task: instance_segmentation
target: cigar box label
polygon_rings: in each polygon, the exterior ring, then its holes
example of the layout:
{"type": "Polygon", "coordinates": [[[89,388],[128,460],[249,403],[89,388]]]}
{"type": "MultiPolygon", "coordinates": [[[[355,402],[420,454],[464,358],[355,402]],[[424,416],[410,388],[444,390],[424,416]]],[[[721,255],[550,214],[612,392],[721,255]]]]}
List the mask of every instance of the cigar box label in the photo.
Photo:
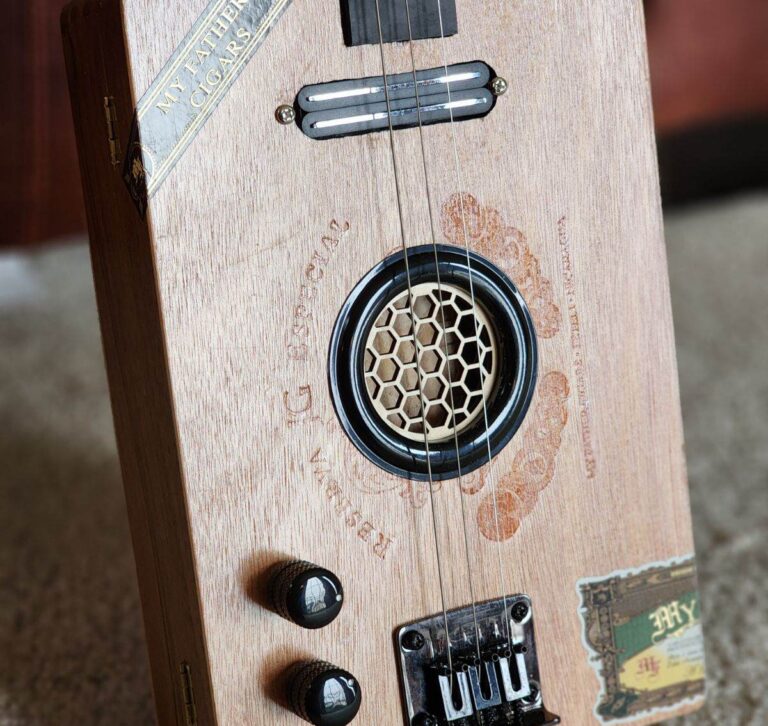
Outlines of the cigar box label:
{"type": "Polygon", "coordinates": [[[617,571],[601,577],[585,578],[578,581],[584,642],[601,686],[594,713],[601,723],[616,723],[640,720],[677,710],[682,703],[703,699],[705,691],[705,659],[695,561],[692,557],[648,564],[636,570],[617,571]]]}
{"type": "Polygon", "coordinates": [[[123,170],[124,181],[142,216],[146,213],[147,201],[155,193],[196,135],[210,117],[288,5],[291,0],[212,0],[208,5],[139,102],[135,112],[123,170]]]}

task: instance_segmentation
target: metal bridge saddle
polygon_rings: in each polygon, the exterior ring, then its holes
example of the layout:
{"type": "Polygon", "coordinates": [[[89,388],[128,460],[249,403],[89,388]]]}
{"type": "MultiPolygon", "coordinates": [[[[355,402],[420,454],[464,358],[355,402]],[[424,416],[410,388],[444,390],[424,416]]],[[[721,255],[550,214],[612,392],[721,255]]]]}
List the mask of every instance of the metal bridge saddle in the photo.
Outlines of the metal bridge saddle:
{"type": "Polygon", "coordinates": [[[400,628],[397,634],[402,686],[405,697],[408,722],[425,726],[547,726],[559,723],[560,719],[544,709],[539,680],[539,669],[534,636],[531,600],[526,595],[514,595],[470,606],[447,612],[450,633],[445,632],[445,617],[442,613],[400,628]]]}

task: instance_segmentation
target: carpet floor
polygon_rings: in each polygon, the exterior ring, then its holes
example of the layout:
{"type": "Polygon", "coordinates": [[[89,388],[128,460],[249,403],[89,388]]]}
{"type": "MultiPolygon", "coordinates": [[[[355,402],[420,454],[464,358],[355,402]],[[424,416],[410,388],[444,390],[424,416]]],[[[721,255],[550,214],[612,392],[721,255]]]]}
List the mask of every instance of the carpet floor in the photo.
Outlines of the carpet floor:
{"type": "MultiPolygon", "coordinates": [[[[28,255],[0,254],[0,722],[1,726],[127,724],[151,724],[154,720],[133,559],[116,455],[87,249],[80,243],[55,246],[28,255]]],[[[704,710],[676,723],[765,726],[768,720],[768,468],[768,195],[755,195],[668,214],[666,225],[694,520],[707,638],[709,700],[704,710]]]]}

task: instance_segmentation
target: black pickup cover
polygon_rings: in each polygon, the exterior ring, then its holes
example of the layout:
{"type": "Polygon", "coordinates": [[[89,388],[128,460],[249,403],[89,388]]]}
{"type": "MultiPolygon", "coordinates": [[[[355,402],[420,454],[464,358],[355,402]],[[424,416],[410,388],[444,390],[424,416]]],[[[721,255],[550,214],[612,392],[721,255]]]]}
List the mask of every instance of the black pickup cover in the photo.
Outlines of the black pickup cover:
{"type": "MultiPolygon", "coordinates": [[[[410,11],[412,39],[441,38],[441,19],[442,15],[442,35],[446,37],[458,32],[455,0],[378,0],[381,19],[381,39],[386,43],[409,40],[407,7],[410,11]]],[[[345,42],[349,46],[354,46],[379,43],[380,37],[377,16],[376,0],[341,0],[341,8],[345,42]]]]}

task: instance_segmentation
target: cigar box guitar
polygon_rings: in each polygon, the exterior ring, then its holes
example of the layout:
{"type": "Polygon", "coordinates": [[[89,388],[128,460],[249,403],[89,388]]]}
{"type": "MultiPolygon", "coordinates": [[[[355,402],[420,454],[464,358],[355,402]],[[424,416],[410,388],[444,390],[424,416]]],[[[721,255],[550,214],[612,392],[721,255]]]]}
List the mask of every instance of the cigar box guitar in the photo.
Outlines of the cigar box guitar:
{"type": "Polygon", "coordinates": [[[134,545],[159,723],[165,724],[500,725],[651,723],[698,708],[704,693],[704,665],[641,3],[599,1],[379,0],[76,0],[63,12],[64,39],[87,205],[93,265],[118,444],[134,545]]]}

